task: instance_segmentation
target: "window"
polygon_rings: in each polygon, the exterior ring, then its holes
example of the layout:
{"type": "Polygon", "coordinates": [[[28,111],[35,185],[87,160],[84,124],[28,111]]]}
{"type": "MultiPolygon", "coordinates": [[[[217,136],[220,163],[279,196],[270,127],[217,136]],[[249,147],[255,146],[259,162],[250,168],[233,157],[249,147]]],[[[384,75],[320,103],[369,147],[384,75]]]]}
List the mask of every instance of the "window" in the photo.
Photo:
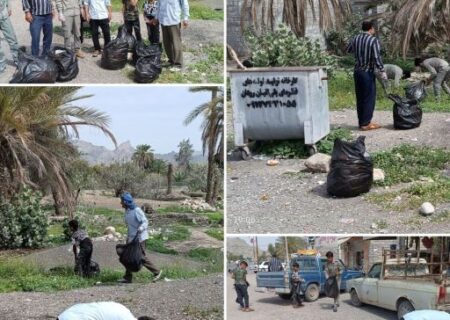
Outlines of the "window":
{"type": "Polygon", "coordinates": [[[368,274],[368,278],[380,278],[381,272],[381,264],[374,264],[368,274]]]}

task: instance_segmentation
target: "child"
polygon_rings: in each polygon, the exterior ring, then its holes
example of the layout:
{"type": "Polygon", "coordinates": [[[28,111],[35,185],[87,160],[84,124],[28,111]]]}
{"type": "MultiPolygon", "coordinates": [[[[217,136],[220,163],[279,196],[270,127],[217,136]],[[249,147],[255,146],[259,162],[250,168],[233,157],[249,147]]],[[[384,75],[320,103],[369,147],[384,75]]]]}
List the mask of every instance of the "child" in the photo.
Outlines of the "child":
{"type": "Polygon", "coordinates": [[[299,269],[299,265],[296,261],[293,265],[293,269],[291,277],[292,281],[292,298],[294,305],[292,307],[297,308],[305,306],[303,305],[301,295],[302,295],[302,291],[301,287],[304,282],[304,280],[300,275],[299,269]]]}
{"type": "Polygon", "coordinates": [[[135,36],[137,41],[141,41],[142,39],[141,35],[140,28],[139,14],[137,4],[138,4],[138,0],[122,0],[123,6],[122,10],[123,12],[125,26],[128,32],[128,33],[133,34],[133,28],[135,32],[135,36]]]}
{"type": "Polygon", "coordinates": [[[151,44],[159,44],[160,42],[159,22],[156,19],[156,14],[158,6],[158,0],[146,0],[144,3],[143,10],[144,20],[147,26],[148,38],[151,44]]]}
{"type": "Polygon", "coordinates": [[[333,252],[329,251],[326,254],[326,256],[327,260],[325,264],[325,275],[328,282],[329,279],[331,284],[335,286],[336,296],[334,296],[333,312],[337,312],[337,308],[339,307],[339,303],[340,281],[340,268],[337,262],[334,261],[334,256],[333,252]]]}
{"type": "Polygon", "coordinates": [[[86,231],[79,228],[78,220],[70,220],[69,223],[69,227],[72,232],[72,237],[73,251],[75,258],[75,272],[80,275],[88,278],[91,274],[91,260],[93,249],[93,244],[86,231]],[[81,248],[77,256],[77,247],[81,248]]]}
{"type": "Polygon", "coordinates": [[[244,260],[242,260],[239,265],[239,267],[233,271],[232,277],[235,281],[235,289],[237,293],[237,297],[236,302],[240,304],[241,308],[240,310],[246,312],[255,311],[249,307],[249,301],[248,288],[249,284],[246,279],[248,263],[244,260]]]}

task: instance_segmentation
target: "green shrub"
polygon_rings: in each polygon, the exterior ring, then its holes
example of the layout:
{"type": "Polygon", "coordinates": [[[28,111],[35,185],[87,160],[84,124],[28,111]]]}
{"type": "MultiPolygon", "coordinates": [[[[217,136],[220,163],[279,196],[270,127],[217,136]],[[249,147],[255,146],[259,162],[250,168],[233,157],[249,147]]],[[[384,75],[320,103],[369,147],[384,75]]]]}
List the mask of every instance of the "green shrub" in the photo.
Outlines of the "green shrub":
{"type": "Polygon", "coordinates": [[[255,67],[297,66],[329,66],[329,72],[331,77],[332,68],[333,70],[337,63],[336,58],[321,50],[320,45],[318,41],[313,41],[307,38],[299,38],[284,25],[280,25],[276,31],[268,31],[259,36],[248,30],[245,35],[252,56],[251,60],[255,67]]]}
{"type": "Polygon", "coordinates": [[[341,56],[346,55],[347,46],[353,37],[360,33],[361,27],[362,16],[357,14],[356,14],[345,20],[342,26],[338,29],[334,29],[327,31],[325,35],[327,47],[330,51],[337,55],[341,56]]]}
{"type": "Polygon", "coordinates": [[[0,201],[0,249],[21,248],[33,248],[42,246],[46,237],[48,225],[47,216],[40,203],[41,199],[41,195],[28,188],[25,188],[13,198],[9,202],[5,201],[0,201]]]}

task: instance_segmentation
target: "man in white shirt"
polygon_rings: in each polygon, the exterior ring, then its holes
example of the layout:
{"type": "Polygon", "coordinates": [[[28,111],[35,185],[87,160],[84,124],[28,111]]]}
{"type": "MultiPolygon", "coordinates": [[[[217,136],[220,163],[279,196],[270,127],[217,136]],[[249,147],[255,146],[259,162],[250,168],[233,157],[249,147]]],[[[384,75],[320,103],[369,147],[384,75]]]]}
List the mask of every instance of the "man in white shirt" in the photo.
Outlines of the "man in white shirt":
{"type": "Polygon", "coordinates": [[[161,26],[164,49],[168,58],[169,62],[170,71],[175,72],[181,71],[183,62],[181,32],[181,24],[185,28],[188,26],[189,8],[188,0],[167,0],[163,1],[160,1],[156,16],[153,23],[156,25],[159,22],[161,26]]]}
{"type": "MultiPolygon", "coordinates": [[[[144,213],[135,203],[131,194],[125,191],[121,196],[121,204],[125,211],[124,220],[128,228],[127,243],[132,241],[137,236],[138,236],[144,258],[143,259],[143,264],[149,271],[153,273],[154,277],[153,281],[157,281],[161,278],[162,272],[150,260],[145,250],[146,245],[146,241],[149,237],[148,232],[148,221],[144,213]]],[[[132,273],[130,270],[126,270],[124,277],[120,282],[125,283],[132,283],[132,273]]]]}
{"type": "Polygon", "coordinates": [[[94,50],[93,57],[96,57],[100,55],[101,49],[99,38],[99,28],[101,29],[103,34],[104,40],[104,47],[111,41],[110,28],[109,24],[112,17],[112,8],[110,0],[84,0],[84,4],[86,12],[86,19],[90,24],[91,29],[92,33],[92,38],[94,45],[94,50]]]}
{"type": "Polygon", "coordinates": [[[154,318],[143,316],[137,318],[133,316],[129,309],[122,305],[118,303],[114,302],[95,302],[93,303],[83,303],[77,304],[67,309],[58,316],[57,320],[154,320],[154,318]]]}

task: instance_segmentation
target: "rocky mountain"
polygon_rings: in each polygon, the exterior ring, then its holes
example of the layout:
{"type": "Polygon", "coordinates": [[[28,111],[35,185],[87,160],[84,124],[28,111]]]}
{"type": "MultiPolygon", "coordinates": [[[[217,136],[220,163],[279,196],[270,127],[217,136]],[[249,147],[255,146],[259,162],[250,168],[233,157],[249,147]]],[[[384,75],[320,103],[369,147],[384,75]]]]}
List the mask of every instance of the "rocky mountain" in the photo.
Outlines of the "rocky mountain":
{"type": "Polygon", "coordinates": [[[227,238],[227,250],[228,252],[238,256],[241,256],[245,258],[251,258],[254,256],[253,251],[253,247],[245,241],[243,239],[236,237],[231,237],[227,238]]]}
{"type": "MultiPolygon", "coordinates": [[[[120,144],[118,146],[115,150],[111,150],[103,146],[98,146],[82,140],[72,140],[72,143],[77,147],[78,151],[82,154],[82,158],[92,165],[97,164],[109,164],[115,162],[125,162],[130,161],[135,150],[130,141],[127,141],[120,144]]],[[[175,159],[176,151],[165,154],[155,154],[155,158],[167,161],[168,162],[175,163],[175,159]]],[[[201,152],[195,151],[191,163],[205,163],[206,159],[201,152]]]]}

